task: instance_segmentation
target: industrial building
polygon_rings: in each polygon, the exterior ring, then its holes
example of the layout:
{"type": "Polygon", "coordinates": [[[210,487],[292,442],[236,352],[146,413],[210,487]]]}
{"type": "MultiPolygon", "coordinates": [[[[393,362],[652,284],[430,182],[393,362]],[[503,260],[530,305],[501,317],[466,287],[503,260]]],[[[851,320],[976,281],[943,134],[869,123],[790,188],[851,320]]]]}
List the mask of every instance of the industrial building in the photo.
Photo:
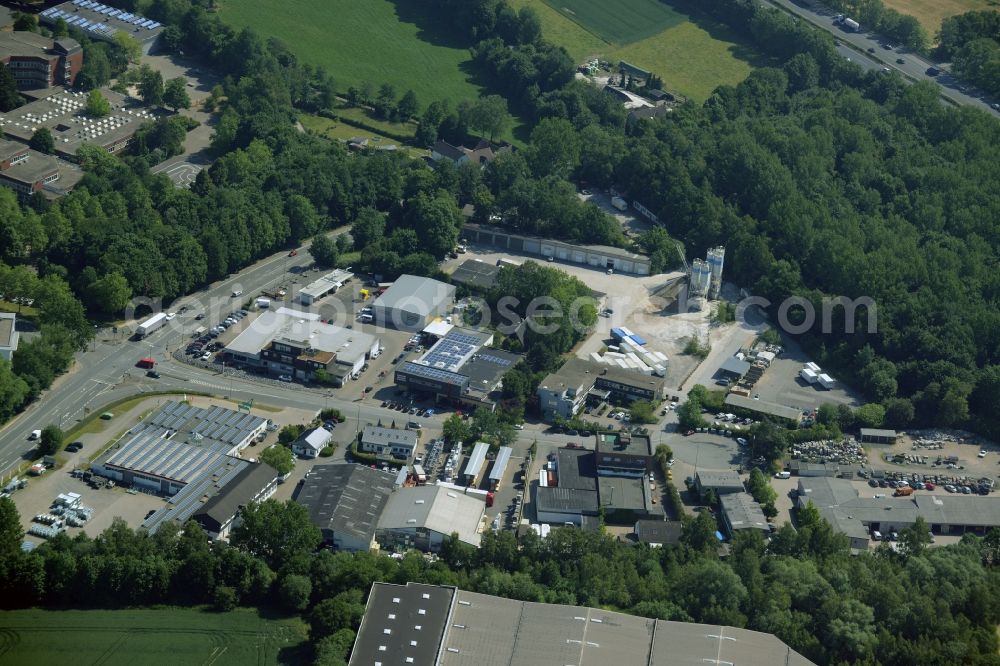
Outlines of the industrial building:
{"type": "Polygon", "coordinates": [[[808,666],[812,663],[772,635],[734,627],[656,620],[601,609],[520,601],[466,591],[451,587],[412,583],[404,585],[374,582],[365,612],[349,662],[350,666],[390,666],[412,664],[431,666],[523,666],[581,664],[616,664],[622,666],[674,666],[678,664],[737,664],[741,666],[808,666]]]}
{"type": "Polygon", "coordinates": [[[6,138],[27,144],[37,130],[43,127],[48,128],[54,139],[54,152],[56,156],[71,162],[77,162],[77,152],[82,145],[91,145],[101,148],[110,153],[116,153],[125,149],[132,143],[135,132],[146,122],[154,121],[156,116],[123,95],[104,87],[100,92],[112,107],[109,116],[99,118],[86,115],[87,94],[82,92],[61,91],[21,106],[0,116],[0,126],[6,138]]]}
{"type": "Polygon", "coordinates": [[[597,433],[596,459],[598,475],[603,476],[643,477],[654,469],[654,453],[649,435],[635,434],[626,431],[597,433]]]}
{"type": "Polygon", "coordinates": [[[322,450],[327,447],[332,439],[332,433],[328,430],[321,427],[317,427],[304,432],[290,444],[290,448],[293,454],[304,458],[311,459],[317,458],[322,450]]]}
{"type": "Polygon", "coordinates": [[[403,274],[372,304],[375,322],[379,325],[409,331],[420,331],[433,319],[447,315],[454,305],[455,293],[455,286],[429,278],[403,274]]]}
{"type": "Polygon", "coordinates": [[[354,552],[371,550],[375,542],[376,525],[394,488],[393,475],[358,464],[315,465],[306,475],[296,500],[308,510],[311,521],[321,530],[324,542],[339,550],[354,552]]]}
{"type": "Polygon", "coordinates": [[[478,442],[474,446],[463,471],[462,476],[467,486],[475,486],[484,468],[487,454],[490,446],[484,442],[478,442]]]}
{"type": "Polygon", "coordinates": [[[182,526],[213,497],[223,491],[225,487],[253,463],[240,458],[225,456],[210,468],[204,469],[202,473],[175,494],[167,498],[164,506],[146,518],[141,526],[151,533],[155,533],[162,524],[171,523],[182,526]]]}
{"type": "Polygon", "coordinates": [[[410,430],[367,425],[362,432],[360,442],[360,451],[370,453],[381,459],[406,461],[412,458],[418,442],[418,433],[410,430]]]}
{"type": "Polygon", "coordinates": [[[895,444],[898,438],[898,433],[894,430],[866,428],[860,428],[860,442],[866,443],[895,444]]]}
{"type": "Polygon", "coordinates": [[[598,404],[603,401],[619,404],[628,404],[636,400],[660,401],[665,397],[665,379],[586,360],[570,357],[558,371],[547,376],[539,385],[537,392],[543,416],[547,421],[559,417],[567,419],[575,415],[587,404],[598,404]]]}
{"type": "Polygon", "coordinates": [[[638,542],[646,544],[652,547],[661,547],[667,545],[679,545],[683,529],[683,523],[679,521],[671,521],[664,519],[643,519],[636,521],[633,534],[638,542]]]}
{"type": "Polygon", "coordinates": [[[10,313],[0,312],[0,358],[8,361],[12,361],[14,353],[17,349],[19,341],[19,334],[16,327],[16,313],[10,313]]]}
{"type": "Polygon", "coordinates": [[[747,492],[737,492],[719,495],[721,510],[726,530],[730,536],[734,536],[737,531],[752,529],[769,532],[769,526],[760,504],[747,492]]]}
{"type": "Polygon", "coordinates": [[[485,511],[484,501],[445,486],[418,486],[398,488],[391,494],[377,525],[375,538],[382,547],[389,550],[402,550],[413,548],[427,552],[437,552],[446,538],[455,532],[461,542],[477,547],[480,543],[485,511]]]}
{"type": "Polygon", "coordinates": [[[704,497],[707,492],[711,490],[719,497],[728,494],[746,492],[743,483],[738,473],[732,470],[723,470],[719,471],[709,470],[701,470],[696,472],[694,479],[696,488],[699,496],[704,497]]]}
{"type": "Polygon", "coordinates": [[[496,393],[500,390],[503,376],[521,359],[519,355],[487,347],[493,342],[492,332],[453,327],[417,360],[400,363],[396,368],[394,374],[395,383],[400,387],[415,393],[432,394],[437,400],[461,406],[466,405],[475,408],[485,406],[491,409],[495,406],[496,393]]]}
{"type": "Polygon", "coordinates": [[[1000,526],[1000,498],[971,495],[940,495],[918,492],[906,497],[863,497],[849,480],[826,477],[799,478],[796,503],[800,509],[811,502],[836,531],[846,535],[855,549],[867,549],[871,530],[886,533],[912,527],[918,517],[922,517],[934,534],[949,535],[969,532],[982,536],[992,528],[1000,526]]]}
{"type": "Polygon", "coordinates": [[[466,287],[473,291],[480,292],[486,292],[495,285],[499,276],[500,267],[477,259],[468,259],[456,268],[451,275],[452,282],[466,287]]]}
{"type": "Polygon", "coordinates": [[[173,495],[205,473],[225,466],[229,457],[237,454],[265,431],[268,423],[265,419],[218,406],[204,409],[169,400],[165,405],[147,419],[134,427],[103,455],[91,463],[91,470],[96,474],[110,478],[127,486],[135,485],[165,495],[173,495]]]}
{"type": "Polygon", "coordinates": [[[317,371],[322,370],[337,384],[342,385],[350,377],[360,372],[366,360],[381,349],[381,339],[355,329],[348,329],[320,322],[319,315],[282,307],[275,310],[268,310],[252,321],[225,349],[225,356],[227,360],[278,375],[285,375],[305,381],[312,381],[317,371]]]}
{"type": "Polygon", "coordinates": [[[511,457],[513,451],[511,447],[504,446],[500,447],[494,460],[488,478],[490,489],[494,491],[500,487],[507,470],[511,457]]]}
{"type": "Polygon", "coordinates": [[[156,21],[91,0],[73,0],[46,9],[39,13],[39,22],[52,29],[62,20],[70,29],[84,30],[88,38],[113,43],[118,33],[124,33],[136,40],[141,45],[143,54],[148,54],[158,39],[163,30],[163,25],[156,21]]]}
{"type": "Polygon", "coordinates": [[[718,375],[724,378],[735,382],[740,380],[749,370],[752,364],[748,361],[731,356],[725,360],[719,368],[718,375]]]}
{"type": "Polygon", "coordinates": [[[76,40],[66,37],[53,39],[28,31],[0,32],[0,60],[8,69],[15,80],[17,87],[22,90],[43,89],[59,86],[72,87],[83,65],[83,51],[81,46],[76,40]]]}
{"type": "Polygon", "coordinates": [[[536,491],[536,517],[539,522],[560,525],[571,524],[586,528],[597,527],[599,511],[596,459],[593,450],[561,448],[556,451],[555,474],[547,475],[556,480],[556,484],[540,484],[536,491]]]}
{"type": "Polygon", "coordinates": [[[654,514],[651,488],[644,478],[633,478],[617,476],[604,476],[598,475],[598,494],[600,510],[609,524],[632,524],[638,519],[654,514]]]}
{"type": "Polygon", "coordinates": [[[26,144],[0,138],[0,184],[15,191],[20,199],[27,199],[37,192],[41,192],[47,199],[54,199],[67,193],[82,179],[83,172],[55,158],[29,148],[26,144]]]}
{"type": "Polygon", "coordinates": [[[565,242],[513,234],[496,227],[466,223],[463,227],[463,238],[472,243],[494,247],[517,254],[533,255],[586,265],[601,270],[611,269],[616,272],[641,276],[650,275],[651,265],[649,257],[631,252],[621,248],[595,245],[576,245],[565,242]]]}
{"type": "Polygon", "coordinates": [[[759,400],[740,395],[733,393],[728,393],[724,401],[726,405],[748,410],[758,414],[764,415],[791,421],[796,423],[801,420],[802,414],[800,409],[764,400],[759,400]]]}
{"type": "Polygon", "coordinates": [[[277,487],[277,471],[266,463],[255,463],[248,465],[240,472],[215,495],[206,502],[192,515],[192,519],[201,525],[211,539],[228,540],[232,530],[240,525],[240,510],[252,503],[265,501],[273,495],[277,487]]]}
{"type": "Polygon", "coordinates": [[[298,293],[299,302],[305,305],[310,305],[330,294],[335,293],[344,285],[350,282],[354,276],[352,272],[341,269],[337,269],[330,273],[319,278],[301,289],[298,293]]]}

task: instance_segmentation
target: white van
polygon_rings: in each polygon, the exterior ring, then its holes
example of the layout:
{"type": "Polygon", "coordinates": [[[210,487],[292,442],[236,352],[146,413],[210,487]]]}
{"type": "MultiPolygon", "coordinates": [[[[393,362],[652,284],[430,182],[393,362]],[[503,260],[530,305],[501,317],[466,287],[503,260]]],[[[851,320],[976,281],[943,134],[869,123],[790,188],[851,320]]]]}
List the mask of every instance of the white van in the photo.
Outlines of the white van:
{"type": "Polygon", "coordinates": [[[28,438],[31,441],[39,439],[41,436],[41,430],[37,429],[33,430],[28,438]]]}
{"type": "Polygon", "coordinates": [[[789,479],[791,475],[792,474],[788,471],[782,471],[775,474],[775,478],[780,479],[789,479]]]}
{"type": "Polygon", "coordinates": [[[244,291],[240,290],[233,290],[232,293],[232,297],[238,297],[242,295],[244,291]]]}
{"type": "Polygon", "coordinates": [[[371,323],[374,319],[372,314],[368,313],[361,313],[358,320],[362,323],[371,323]]]}
{"type": "Polygon", "coordinates": [[[872,531],[872,539],[875,541],[882,541],[883,538],[881,533],[878,531],[872,531]]]}

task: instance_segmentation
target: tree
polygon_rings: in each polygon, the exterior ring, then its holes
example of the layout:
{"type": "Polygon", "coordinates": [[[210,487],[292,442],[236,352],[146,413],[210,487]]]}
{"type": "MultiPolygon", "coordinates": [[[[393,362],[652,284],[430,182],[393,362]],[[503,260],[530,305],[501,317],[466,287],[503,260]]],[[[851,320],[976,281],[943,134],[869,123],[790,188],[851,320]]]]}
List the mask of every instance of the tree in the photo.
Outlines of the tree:
{"type": "Polygon", "coordinates": [[[299,424],[290,424],[285,426],[279,431],[278,438],[278,442],[284,446],[288,446],[300,436],[305,431],[306,426],[299,424]]]}
{"type": "Polygon", "coordinates": [[[567,120],[559,118],[547,118],[540,121],[531,134],[530,145],[526,150],[528,162],[534,174],[539,177],[548,174],[561,178],[567,178],[576,168],[579,163],[580,155],[579,137],[572,124],[567,120]]]}
{"type": "Polygon", "coordinates": [[[752,468],[747,484],[747,490],[753,497],[765,510],[765,516],[769,513],[778,514],[774,505],[777,495],[770,483],[768,477],[763,474],[759,468],[752,468]]]}
{"type": "Polygon", "coordinates": [[[111,110],[110,102],[96,89],[89,93],[85,109],[87,114],[94,117],[102,117],[107,116],[111,110]]]}
{"type": "Polygon", "coordinates": [[[319,640],[315,647],[316,657],[313,662],[313,666],[347,666],[347,659],[355,640],[355,632],[347,627],[319,640]]]}
{"type": "Polygon", "coordinates": [[[20,518],[15,504],[8,496],[0,497],[0,572],[6,573],[10,562],[21,552],[21,545],[24,533],[20,522],[20,518]]]}
{"type": "Polygon", "coordinates": [[[107,85],[112,75],[112,67],[106,51],[106,47],[101,43],[86,51],[83,65],[75,83],[78,87],[94,89],[107,85]]]}
{"type": "Polygon", "coordinates": [[[230,542],[233,546],[260,558],[273,570],[280,570],[285,563],[310,554],[322,541],[321,533],[312,523],[306,510],[302,505],[290,500],[284,503],[268,500],[262,503],[252,503],[241,510],[241,523],[233,532],[230,542]]]}
{"type": "Polygon", "coordinates": [[[637,400],[632,402],[629,409],[631,421],[640,424],[648,424],[656,422],[655,407],[652,402],[645,400],[637,400]]]}
{"type": "Polygon", "coordinates": [[[385,215],[371,207],[365,207],[360,210],[351,227],[351,235],[355,250],[361,250],[384,237],[386,228],[386,222],[385,215]]]}
{"type": "Polygon", "coordinates": [[[39,127],[33,134],[29,142],[29,148],[33,149],[41,153],[50,154],[54,152],[55,143],[52,135],[49,129],[45,127],[39,127]]]}
{"type": "Polygon", "coordinates": [[[450,443],[462,443],[468,441],[471,436],[471,429],[465,420],[455,412],[445,420],[443,424],[443,436],[446,441],[450,443]]]}
{"type": "Polygon", "coordinates": [[[400,121],[407,122],[416,116],[419,111],[419,105],[416,95],[413,90],[407,90],[397,105],[397,111],[400,121]]]}
{"type": "Polygon", "coordinates": [[[7,112],[23,104],[23,99],[18,92],[15,79],[7,65],[0,63],[0,111],[7,112]]]}
{"type": "Polygon", "coordinates": [[[318,266],[325,268],[330,268],[336,266],[339,256],[336,244],[329,236],[322,234],[316,236],[313,240],[309,248],[309,252],[318,266]]]}
{"type": "Polygon", "coordinates": [[[112,272],[96,280],[85,287],[85,294],[90,306],[101,312],[109,314],[120,312],[129,304],[132,296],[132,289],[127,280],[121,273],[112,272]]]}
{"type": "Polygon", "coordinates": [[[311,640],[316,641],[331,635],[343,629],[357,629],[365,611],[361,589],[351,589],[319,602],[313,609],[308,618],[311,640]]]}
{"type": "Polygon", "coordinates": [[[508,110],[506,99],[498,95],[488,95],[477,100],[466,109],[466,123],[472,129],[478,130],[492,142],[497,135],[501,134],[511,122],[511,116],[508,110]]]}
{"type": "Polygon", "coordinates": [[[146,66],[141,69],[138,87],[138,92],[140,97],[145,104],[149,106],[158,106],[164,102],[164,83],[162,75],[159,71],[146,66]]]}
{"type": "Polygon", "coordinates": [[[378,115],[384,118],[391,118],[395,116],[397,111],[396,102],[396,93],[394,88],[391,84],[385,83],[380,88],[374,103],[375,110],[378,115]]]}
{"type": "Polygon", "coordinates": [[[690,397],[676,409],[679,427],[682,430],[692,430],[701,427],[705,427],[706,423],[705,419],[701,415],[701,404],[696,400],[692,400],[690,397]]]}
{"type": "Polygon", "coordinates": [[[65,438],[63,431],[57,425],[51,424],[42,429],[39,446],[39,453],[42,455],[53,455],[60,450],[62,443],[65,438]]]}
{"type": "Polygon", "coordinates": [[[287,474],[293,470],[295,463],[291,450],[284,446],[278,445],[274,445],[261,452],[259,459],[261,463],[266,463],[275,469],[279,475],[283,475],[287,474]]]}
{"type": "Polygon", "coordinates": [[[37,32],[38,28],[38,19],[36,15],[31,13],[17,13],[13,28],[16,31],[30,31],[37,32]]]}
{"type": "Polygon", "coordinates": [[[297,613],[303,611],[308,605],[312,591],[312,584],[310,580],[307,576],[294,574],[289,574],[284,577],[279,584],[278,591],[279,598],[284,606],[289,610],[297,613]]]}
{"type": "Polygon", "coordinates": [[[213,607],[218,612],[229,612],[235,609],[238,604],[238,598],[234,588],[227,586],[217,586],[213,593],[213,607]]]}
{"type": "Polygon", "coordinates": [[[918,516],[913,525],[900,531],[899,536],[900,550],[904,555],[911,556],[916,556],[921,554],[932,541],[930,527],[922,516],[918,516]]]}
{"type": "Polygon", "coordinates": [[[114,43],[122,53],[124,53],[127,59],[131,63],[138,63],[142,55],[142,45],[134,38],[125,31],[117,31],[114,36],[114,43]]]}
{"type": "Polygon", "coordinates": [[[855,410],[855,417],[859,427],[874,428],[882,427],[885,416],[885,409],[882,405],[875,403],[868,403],[860,407],[855,410]]]}
{"type": "Polygon", "coordinates": [[[182,77],[177,77],[167,81],[164,87],[162,99],[164,104],[175,112],[190,107],[191,101],[186,89],[186,80],[182,77]]]}
{"type": "Polygon", "coordinates": [[[321,220],[312,202],[306,197],[300,194],[291,194],[285,202],[285,212],[289,219],[290,231],[290,240],[298,242],[315,234],[321,228],[321,220]]]}

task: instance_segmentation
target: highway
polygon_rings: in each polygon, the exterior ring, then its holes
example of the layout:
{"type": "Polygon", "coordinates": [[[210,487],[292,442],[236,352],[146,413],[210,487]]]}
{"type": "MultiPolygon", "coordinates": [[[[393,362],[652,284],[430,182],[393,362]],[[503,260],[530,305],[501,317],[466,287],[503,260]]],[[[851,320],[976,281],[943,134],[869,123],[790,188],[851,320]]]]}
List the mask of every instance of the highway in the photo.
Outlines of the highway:
{"type": "Polygon", "coordinates": [[[889,41],[876,34],[864,31],[865,25],[861,25],[863,32],[853,33],[833,23],[833,17],[837,14],[818,3],[807,0],[767,0],[770,4],[795,15],[831,33],[839,43],[846,44],[847,48],[838,45],[838,52],[867,69],[873,69],[867,61],[876,61],[879,67],[888,67],[915,81],[929,81],[939,86],[942,96],[957,104],[972,106],[1000,117],[1000,112],[990,106],[1000,100],[977,95],[971,85],[963,92],[965,85],[944,71],[936,77],[930,76],[925,71],[935,64],[900,47],[889,50],[882,47],[889,41]],[[902,59],[904,63],[898,63],[896,59],[902,59]],[[874,54],[868,50],[874,48],[874,54]]]}

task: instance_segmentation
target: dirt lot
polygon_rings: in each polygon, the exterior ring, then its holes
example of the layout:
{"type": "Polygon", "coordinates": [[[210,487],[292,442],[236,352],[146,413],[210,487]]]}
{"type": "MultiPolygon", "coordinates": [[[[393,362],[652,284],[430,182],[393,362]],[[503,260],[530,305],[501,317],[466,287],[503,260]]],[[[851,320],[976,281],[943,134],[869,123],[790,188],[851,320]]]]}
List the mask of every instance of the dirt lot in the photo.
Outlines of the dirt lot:
{"type": "MultiPolygon", "coordinates": [[[[1000,479],[1000,446],[975,436],[963,437],[952,433],[940,434],[927,431],[917,431],[902,435],[894,446],[866,444],[865,449],[872,468],[896,472],[945,475],[959,477],[1000,479]],[[884,456],[897,454],[927,456],[927,464],[910,462],[902,463],[886,462],[884,456]],[[948,468],[946,459],[951,456],[957,457],[957,468],[948,468]],[[987,453],[982,459],[978,455],[982,449],[987,453]],[[939,465],[934,464],[940,456],[943,462],[939,465]],[[930,444],[931,440],[941,443],[937,449],[938,444],[930,444]],[[946,437],[954,437],[955,441],[949,441],[946,437]],[[921,445],[917,440],[929,443],[921,445]]],[[[947,492],[942,488],[938,488],[933,492],[943,494],[947,492]]]]}
{"type": "Polygon", "coordinates": [[[811,360],[799,346],[786,337],[783,342],[784,352],[771,365],[754,388],[754,394],[760,393],[760,399],[804,410],[813,409],[824,403],[843,404],[856,407],[862,403],[861,398],[845,384],[839,382],[830,390],[824,389],[818,385],[811,385],[799,378],[798,374],[804,364],[811,360]]]}

